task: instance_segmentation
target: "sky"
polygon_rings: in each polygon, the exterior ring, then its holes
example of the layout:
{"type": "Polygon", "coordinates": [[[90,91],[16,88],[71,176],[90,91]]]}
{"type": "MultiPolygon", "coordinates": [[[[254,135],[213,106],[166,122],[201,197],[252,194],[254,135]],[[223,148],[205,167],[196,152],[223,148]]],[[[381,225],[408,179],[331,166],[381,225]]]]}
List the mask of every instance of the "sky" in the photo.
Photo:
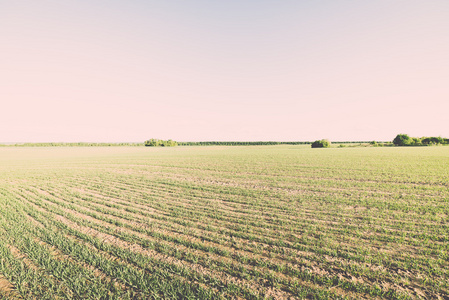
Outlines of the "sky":
{"type": "Polygon", "coordinates": [[[224,1],[184,0],[147,1],[139,0],[66,0],[62,1],[0,0],[0,142],[141,142],[150,138],[170,139],[182,141],[310,141],[325,138],[335,141],[390,141],[400,132],[413,136],[449,136],[449,1],[393,1],[389,0],[367,1],[228,0],[224,1]]]}

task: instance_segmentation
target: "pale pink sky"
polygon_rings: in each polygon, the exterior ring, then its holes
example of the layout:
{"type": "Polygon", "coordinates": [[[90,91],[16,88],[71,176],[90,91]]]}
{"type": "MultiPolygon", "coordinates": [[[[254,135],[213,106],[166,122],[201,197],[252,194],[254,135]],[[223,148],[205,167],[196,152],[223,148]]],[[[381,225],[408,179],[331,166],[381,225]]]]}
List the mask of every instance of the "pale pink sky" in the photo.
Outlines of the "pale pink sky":
{"type": "Polygon", "coordinates": [[[397,133],[407,133],[413,136],[439,135],[449,137],[449,1],[270,1],[266,0],[190,1],[110,1],[102,0],[28,1],[0,1],[0,142],[51,141],[77,142],[82,141],[102,142],[141,141],[151,138],[175,139],[181,141],[220,140],[258,140],[303,141],[327,138],[334,140],[392,140],[397,133]]]}

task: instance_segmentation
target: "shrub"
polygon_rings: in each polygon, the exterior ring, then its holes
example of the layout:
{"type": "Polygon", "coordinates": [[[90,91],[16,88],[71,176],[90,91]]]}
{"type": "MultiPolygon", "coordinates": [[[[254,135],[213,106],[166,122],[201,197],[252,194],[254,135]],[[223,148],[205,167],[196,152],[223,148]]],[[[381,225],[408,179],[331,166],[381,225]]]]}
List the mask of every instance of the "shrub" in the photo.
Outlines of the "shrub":
{"type": "Polygon", "coordinates": [[[399,134],[394,138],[393,143],[394,145],[399,146],[405,146],[412,145],[413,141],[412,137],[411,139],[407,134],[399,134]]]}
{"type": "Polygon", "coordinates": [[[163,141],[162,140],[161,146],[168,147],[176,146],[178,145],[177,142],[174,141],[170,139],[171,140],[163,141]]]}
{"type": "Polygon", "coordinates": [[[418,146],[422,145],[422,142],[421,138],[413,137],[412,138],[412,144],[410,145],[418,146]]]}
{"type": "Polygon", "coordinates": [[[422,144],[425,145],[432,145],[445,144],[445,139],[444,139],[440,137],[424,137],[422,140],[422,144]]]}
{"type": "Polygon", "coordinates": [[[155,139],[151,139],[146,141],[145,142],[145,146],[159,146],[160,144],[160,140],[155,139]]]}
{"type": "Polygon", "coordinates": [[[326,139],[321,139],[323,140],[318,140],[312,143],[311,147],[314,148],[329,148],[331,144],[331,142],[330,141],[326,139]]]}
{"type": "Polygon", "coordinates": [[[166,140],[151,139],[146,141],[145,142],[145,146],[149,146],[153,147],[157,146],[168,147],[176,146],[179,144],[175,141],[171,140],[164,141],[166,140]]]}

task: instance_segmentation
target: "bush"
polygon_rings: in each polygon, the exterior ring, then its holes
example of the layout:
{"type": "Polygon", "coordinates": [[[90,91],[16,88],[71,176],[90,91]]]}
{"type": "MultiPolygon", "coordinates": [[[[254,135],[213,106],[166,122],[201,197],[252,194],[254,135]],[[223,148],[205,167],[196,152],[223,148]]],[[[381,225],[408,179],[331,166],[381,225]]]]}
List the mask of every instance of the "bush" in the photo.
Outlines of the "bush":
{"type": "Polygon", "coordinates": [[[422,140],[422,144],[425,145],[431,145],[446,144],[446,140],[440,137],[424,137],[422,140]]]}
{"type": "Polygon", "coordinates": [[[422,145],[422,141],[421,138],[413,137],[412,138],[412,144],[410,145],[416,146],[420,146],[422,145]]]}
{"type": "Polygon", "coordinates": [[[178,145],[177,142],[174,141],[170,139],[171,140],[163,141],[162,140],[161,146],[168,147],[176,146],[178,145]]]}
{"type": "Polygon", "coordinates": [[[413,141],[412,137],[411,139],[407,134],[399,134],[394,138],[393,143],[394,145],[399,146],[405,146],[412,145],[413,141]]]}
{"type": "Polygon", "coordinates": [[[151,139],[146,141],[145,142],[145,146],[158,147],[156,146],[169,147],[176,146],[179,144],[175,141],[171,140],[164,141],[166,140],[151,139]]]}
{"type": "Polygon", "coordinates": [[[311,147],[314,148],[329,148],[331,144],[331,142],[330,141],[326,139],[321,139],[323,140],[318,140],[312,143],[311,147]]]}

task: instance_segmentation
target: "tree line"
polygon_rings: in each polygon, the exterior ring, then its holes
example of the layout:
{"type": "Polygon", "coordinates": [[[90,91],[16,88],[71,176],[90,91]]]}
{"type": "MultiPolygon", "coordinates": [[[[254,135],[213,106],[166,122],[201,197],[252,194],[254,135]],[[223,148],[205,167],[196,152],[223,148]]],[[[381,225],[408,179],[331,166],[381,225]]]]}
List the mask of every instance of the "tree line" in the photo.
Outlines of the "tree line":
{"type": "Polygon", "coordinates": [[[181,146],[208,146],[212,145],[223,146],[240,146],[261,145],[298,145],[311,144],[311,142],[289,142],[269,141],[206,141],[202,142],[179,142],[178,144],[181,146]]]}
{"type": "MultiPolygon", "coordinates": [[[[171,140],[150,139],[142,143],[90,143],[86,142],[66,143],[61,142],[41,143],[26,143],[4,144],[0,144],[0,147],[103,147],[126,146],[139,146],[162,147],[185,146],[242,146],[265,145],[310,145],[314,148],[325,148],[331,146],[331,142],[327,140],[318,140],[313,142],[305,141],[293,141],[289,142],[275,141],[213,141],[191,142],[178,142],[171,140]]],[[[406,134],[399,134],[394,138],[393,142],[377,142],[373,141],[369,142],[363,141],[356,142],[352,141],[333,142],[336,144],[369,144],[376,147],[381,146],[420,146],[443,145],[449,145],[449,139],[441,137],[411,137],[406,134]]]]}
{"type": "Polygon", "coordinates": [[[144,142],[145,147],[146,146],[153,147],[170,147],[177,146],[178,144],[177,142],[170,139],[168,140],[152,139],[150,139],[144,142]]]}
{"type": "Polygon", "coordinates": [[[393,144],[397,146],[421,146],[442,145],[447,145],[449,144],[449,140],[448,138],[436,137],[411,137],[406,134],[399,134],[393,139],[393,144]]]}
{"type": "Polygon", "coordinates": [[[60,142],[44,142],[40,143],[27,143],[5,144],[0,144],[0,146],[7,147],[106,147],[127,146],[143,146],[143,143],[100,143],[78,142],[68,143],[60,142]]]}

